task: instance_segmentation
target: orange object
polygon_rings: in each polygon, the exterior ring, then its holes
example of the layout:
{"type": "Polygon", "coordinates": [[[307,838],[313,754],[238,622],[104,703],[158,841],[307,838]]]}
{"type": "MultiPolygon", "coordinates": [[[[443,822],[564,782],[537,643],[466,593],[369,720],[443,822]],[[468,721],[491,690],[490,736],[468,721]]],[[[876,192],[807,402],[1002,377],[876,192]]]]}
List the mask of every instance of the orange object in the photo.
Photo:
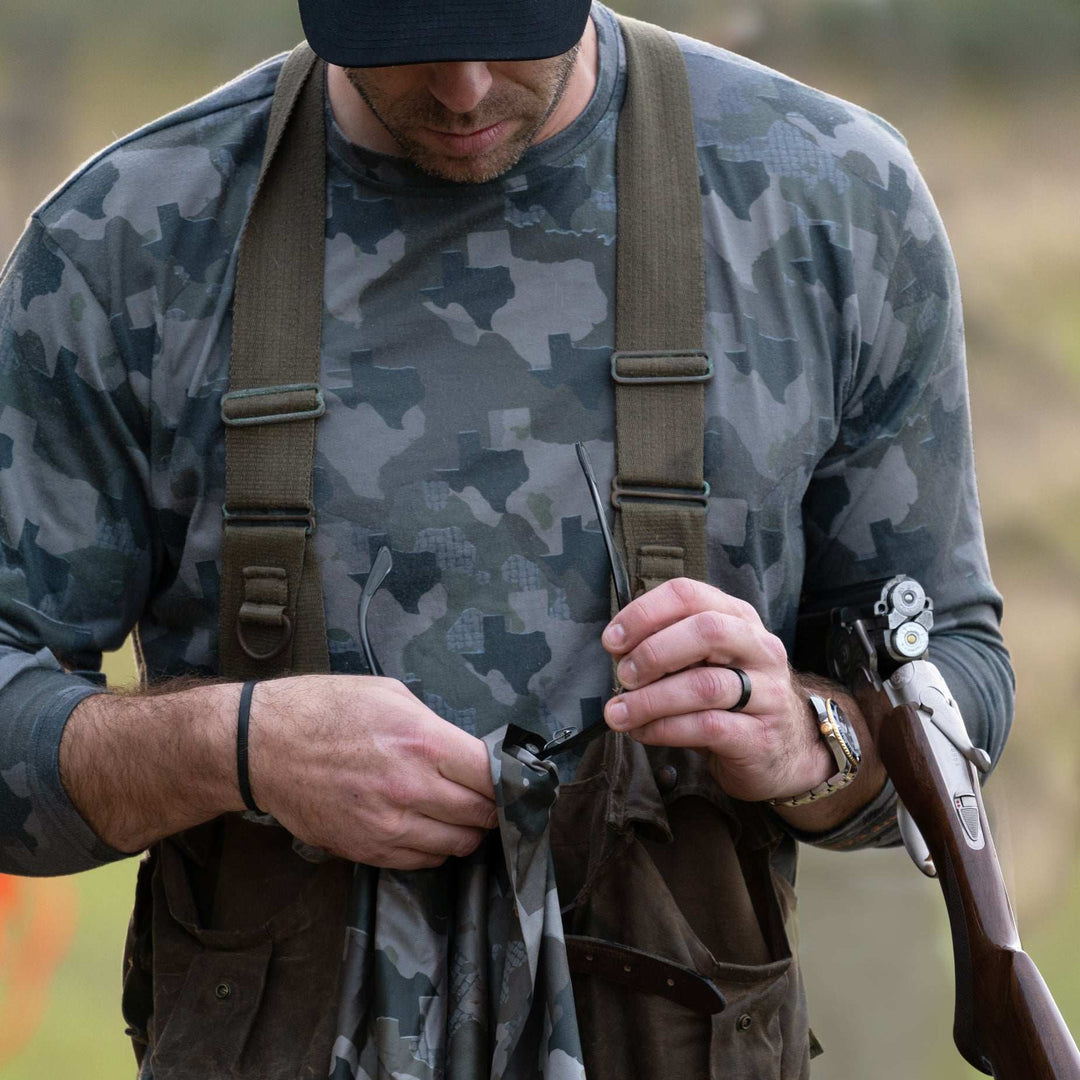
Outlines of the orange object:
{"type": "Polygon", "coordinates": [[[65,878],[22,878],[0,875],[0,1065],[10,1060],[25,1047],[40,1025],[47,1005],[49,989],[59,963],[70,949],[77,921],[78,899],[74,885],[65,878]]]}

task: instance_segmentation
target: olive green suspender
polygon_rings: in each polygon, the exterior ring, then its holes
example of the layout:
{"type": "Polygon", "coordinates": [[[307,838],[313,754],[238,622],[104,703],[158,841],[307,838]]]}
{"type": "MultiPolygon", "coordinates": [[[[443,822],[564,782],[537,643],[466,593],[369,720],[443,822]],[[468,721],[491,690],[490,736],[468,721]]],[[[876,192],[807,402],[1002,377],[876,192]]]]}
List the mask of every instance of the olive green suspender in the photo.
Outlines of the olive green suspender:
{"type": "MultiPolygon", "coordinates": [[[[220,628],[220,671],[236,680],[329,670],[319,568],[313,552],[315,423],[326,407],[319,384],[323,289],[325,214],[324,66],[304,43],[288,57],[275,93],[265,154],[253,205],[242,238],[235,293],[230,387],[221,404],[226,433],[226,486],[220,628]]],[[[616,532],[635,593],[676,576],[706,577],[705,529],[708,489],[703,477],[705,385],[713,372],[703,346],[704,288],[701,202],[689,86],[680,51],[666,30],[622,18],[628,57],[628,82],[617,137],[616,349],[611,361],[616,407],[616,476],[611,497],[617,511],[616,532]]]]}

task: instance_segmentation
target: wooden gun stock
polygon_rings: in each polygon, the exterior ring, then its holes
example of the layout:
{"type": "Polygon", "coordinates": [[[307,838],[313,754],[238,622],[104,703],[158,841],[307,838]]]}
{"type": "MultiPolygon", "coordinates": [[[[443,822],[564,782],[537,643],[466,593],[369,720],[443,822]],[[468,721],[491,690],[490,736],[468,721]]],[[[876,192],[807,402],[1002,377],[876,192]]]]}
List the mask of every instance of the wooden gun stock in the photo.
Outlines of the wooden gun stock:
{"type": "MultiPolygon", "coordinates": [[[[974,787],[982,847],[974,848],[937,763],[928,732],[928,722],[913,705],[897,707],[882,722],[876,739],[880,756],[906,810],[919,829],[936,866],[950,918],[956,977],[955,1043],[966,1060],[977,1069],[1000,1080],[1080,1080],[1080,1054],[1050,992],[1033,961],[1021,948],[1016,922],[1004,884],[977,783],[974,787]]],[[[971,824],[974,807],[967,810],[971,824]]]]}

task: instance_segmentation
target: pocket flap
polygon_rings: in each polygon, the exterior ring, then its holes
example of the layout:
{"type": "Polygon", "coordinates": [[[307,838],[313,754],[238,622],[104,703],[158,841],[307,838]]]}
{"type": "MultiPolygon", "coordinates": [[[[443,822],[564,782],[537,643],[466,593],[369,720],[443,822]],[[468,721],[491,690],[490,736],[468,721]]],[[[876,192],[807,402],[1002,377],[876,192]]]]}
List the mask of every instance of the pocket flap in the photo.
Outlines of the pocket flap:
{"type": "Polygon", "coordinates": [[[268,940],[242,952],[204,951],[193,958],[169,1019],[156,1042],[152,1058],[152,1071],[156,1080],[175,1080],[199,1076],[205,1077],[229,1074],[243,1052],[262,999],[272,949],[268,940]]]}

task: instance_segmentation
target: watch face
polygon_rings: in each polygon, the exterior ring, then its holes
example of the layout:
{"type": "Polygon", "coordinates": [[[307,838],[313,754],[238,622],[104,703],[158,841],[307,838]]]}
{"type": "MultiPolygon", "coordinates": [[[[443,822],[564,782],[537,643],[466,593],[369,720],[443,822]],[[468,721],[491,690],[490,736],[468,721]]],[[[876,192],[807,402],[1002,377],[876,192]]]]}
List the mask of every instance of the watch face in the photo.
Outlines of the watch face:
{"type": "Polygon", "coordinates": [[[856,763],[861,762],[861,750],[857,734],[853,726],[847,718],[839,704],[830,699],[828,703],[830,714],[839,735],[850,751],[856,763]]]}

